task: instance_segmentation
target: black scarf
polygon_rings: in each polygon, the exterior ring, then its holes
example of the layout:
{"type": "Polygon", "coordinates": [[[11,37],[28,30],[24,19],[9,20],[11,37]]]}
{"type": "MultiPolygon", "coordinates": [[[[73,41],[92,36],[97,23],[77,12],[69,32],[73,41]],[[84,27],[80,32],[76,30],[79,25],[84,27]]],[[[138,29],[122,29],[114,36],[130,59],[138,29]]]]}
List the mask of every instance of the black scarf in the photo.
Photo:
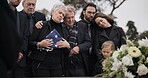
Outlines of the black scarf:
{"type": "Polygon", "coordinates": [[[68,31],[69,29],[69,34],[68,41],[70,44],[71,48],[75,48],[73,47],[77,46],[77,35],[78,31],[77,30],[78,26],[77,25],[73,25],[73,27],[69,27],[68,31]]]}

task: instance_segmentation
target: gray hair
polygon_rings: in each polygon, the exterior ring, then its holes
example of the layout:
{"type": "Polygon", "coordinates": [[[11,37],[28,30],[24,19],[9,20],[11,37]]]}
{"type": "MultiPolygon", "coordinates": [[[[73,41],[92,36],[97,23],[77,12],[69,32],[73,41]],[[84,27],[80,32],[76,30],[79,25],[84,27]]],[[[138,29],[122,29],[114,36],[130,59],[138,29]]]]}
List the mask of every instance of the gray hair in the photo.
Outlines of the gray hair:
{"type": "Polygon", "coordinates": [[[64,8],[65,12],[66,10],[66,8],[64,4],[62,3],[58,3],[60,4],[55,4],[51,10],[51,16],[52,14],[55,10],[56,10],[60,8],[64,8]]]}
{"type": "Polygon", "coordinates": [[[76,13],[76,10],[74,6],[70,4],[66,6],[66,12],[72,12],[76,13]]]}

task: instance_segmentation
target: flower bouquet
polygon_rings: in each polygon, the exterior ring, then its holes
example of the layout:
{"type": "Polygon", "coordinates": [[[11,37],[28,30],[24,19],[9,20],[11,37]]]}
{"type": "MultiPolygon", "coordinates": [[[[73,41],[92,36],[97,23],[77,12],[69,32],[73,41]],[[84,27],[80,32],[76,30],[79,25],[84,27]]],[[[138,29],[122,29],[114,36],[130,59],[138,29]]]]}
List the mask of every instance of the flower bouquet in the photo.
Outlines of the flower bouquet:
{"type": "Polygon", "coordinates": [[[103,73],[98,75],[100,76],[98,77],[105,78],[147,78],[148,72],[148,39],[146,38],[147,39],[138,40],[137,43],[133,43],[132,41],[128,40],[127,39],[127,43],[126,45],[122,45],[118,50],[114,51],[111,57],[107,58],[105,64],[103,68],[103,73]]]}

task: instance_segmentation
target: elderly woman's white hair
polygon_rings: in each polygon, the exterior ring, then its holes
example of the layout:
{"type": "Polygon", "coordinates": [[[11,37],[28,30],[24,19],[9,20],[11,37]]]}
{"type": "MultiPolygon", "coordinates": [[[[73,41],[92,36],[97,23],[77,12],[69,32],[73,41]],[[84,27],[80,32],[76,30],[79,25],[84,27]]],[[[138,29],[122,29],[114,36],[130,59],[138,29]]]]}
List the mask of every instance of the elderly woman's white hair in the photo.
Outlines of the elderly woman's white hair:
{"type": "Polygon", "coordinates": [[[60,8],[63,8],[66,12],[66,8],[64,4],[63,3],[60,3],[56,4],[52,7],[51,12],[51,16],[52,14],[55,10],[56,10],[60,8]]]}

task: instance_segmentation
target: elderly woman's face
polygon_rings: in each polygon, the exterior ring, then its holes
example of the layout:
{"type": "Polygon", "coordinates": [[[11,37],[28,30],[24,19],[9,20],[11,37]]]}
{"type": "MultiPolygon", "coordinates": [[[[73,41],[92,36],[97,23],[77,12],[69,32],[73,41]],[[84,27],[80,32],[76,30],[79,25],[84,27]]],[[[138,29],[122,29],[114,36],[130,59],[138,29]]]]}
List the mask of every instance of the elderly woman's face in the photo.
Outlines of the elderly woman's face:
{"type": "Polygon", "coordinates": [[[52,12],[52,18],[56,23],[60,23],[63,19],[65,15],[65,9],[61,7],[62,8],[57,8],[57,9],[53,11],[55,12],[52,12]]]}
{"type": "Polygon", "coordinates": [[[107,28],[111,26],[111,25],[106,19],[101,17],[97,17],[95,20],[96,24],[102,28],[107,28]]]}

